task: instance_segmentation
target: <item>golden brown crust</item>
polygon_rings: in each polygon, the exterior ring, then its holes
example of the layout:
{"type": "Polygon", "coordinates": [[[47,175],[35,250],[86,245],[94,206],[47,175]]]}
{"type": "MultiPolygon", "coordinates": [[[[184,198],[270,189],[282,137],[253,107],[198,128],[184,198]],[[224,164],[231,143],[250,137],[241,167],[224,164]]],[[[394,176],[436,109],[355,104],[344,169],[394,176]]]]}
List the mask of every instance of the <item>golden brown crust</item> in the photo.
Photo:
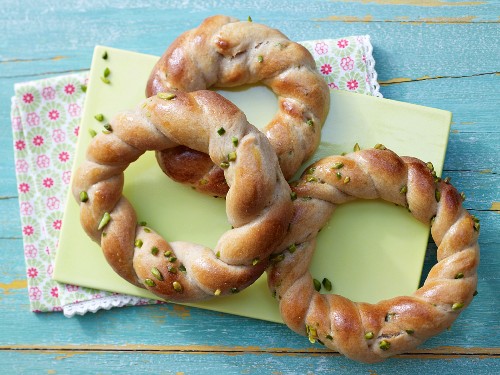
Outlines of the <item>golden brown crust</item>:
{"type": "MultiPolygon", "coordinates": [[[[326,83],[316,69],[314,60],[306,48],[299,44],[291,41],[279,31],[258,23],[243,21],[224,16],[214,16],[204,20],[200,26],[184,33],[174,41],[154,67],[146,88],[146,95],[150,96],[168,89],[190,91],[216,87],[234,87],[246,84],[261,83],[268,86],[278,97],[279,109],[275,116],[263,130],[277,153],[281,168],[286,179],[291,178],[302,164],[312,156],[320,141],[321,129],[329,110],[329,91],[326,83]]],[[[214,173],[206,155],[204,162],[190,157],[190,152],[185,149],[169,150],[168,155],[157,157],[161,167],[172,179],[199,188],[199,180],[210,181],[200,191],[213,195],[221,196],[218,182],[210,182],[211,177],[220,177],[220,173],[214,173]],[[172,168],[172,164],[179,165],[178,160],[183,160],[185,167],[182,171],[179,167],[172,168]],[[167,163],[167,158],[175,160],[167,163]]]]}
{"type": "Polygon", "coordinates": [[[82,225],[89,236],[100,245],[108,262],[117,273],[132,284],[148,289],[162,298],[178,301],[196,301],[241,290],[253,283],[265,270],[270,255],[283,239],[292,214],[291,191],[280,170],[276,155],[266,137],[250,124],[238,108],[218,94],[211,91],[197,91],[192,93],[170,92],[148,98],[134,111],[120,113],[111,121],[112,133],[94,136],[88,147],[86,160],[77,169],[71,191],[80,204],[82,225]],[[122,195],[124,180],[123,171],[145,151],[168,149],[182,145],[210,155],[212,164],[226,163],[225,178],[230,186],[226,201],[226,209],[229,221],[235,227],[222,235],[213,251],[203,246],[179,242],[169,244],[150,228],[138,224],[135,210],[122,195]],[[85,192],[88,198],[81,203],[80,192],[85,192]],[[234,136],[240,141],[236,147],[232,140],[234,136]],[[221,127],[225,127],[224,135],[216,131],[221,127]],[[107,216],[109,221],[102,221],[107,216]]]}
{"type": "Polygon", "coordinates": [[[432,165],[410,157],[399,157],[391,151],[383,148],[364,150],[341,156],[333,156],[322,159],[309,167],[293,189],[296,195],[294,215],[288,234],[277,251],[282,254],[282,261],[271,264],[268,270],[268,286],[279,301],[281,314],[286,324],[297,333],[308,336],[311,341],[319,340],[328,347],[356,360],[364,362],[376,362],[414,348],[427,339],[449,327],[459,314],[471,301],[477,286],[477,269],[479,262],[478,221],[463,208],[461,196],[451,184],[436,177],[432,165]],[[313,289],[313,281],[308,269],[314,251],[316,234],[327,221],[336,205],[358,198],[367,199],[380,198],[407,208],[420,221],[431,224],[431,234],[438,247],[437,254],[438,263],[431,269],[423,286],[410,296],[400,296],[374,304],[356,303],[337,295],[321,294],[313,289]],[[290,253],[287,249],[291,244],[295,244],[295,251],[290,253]]]}

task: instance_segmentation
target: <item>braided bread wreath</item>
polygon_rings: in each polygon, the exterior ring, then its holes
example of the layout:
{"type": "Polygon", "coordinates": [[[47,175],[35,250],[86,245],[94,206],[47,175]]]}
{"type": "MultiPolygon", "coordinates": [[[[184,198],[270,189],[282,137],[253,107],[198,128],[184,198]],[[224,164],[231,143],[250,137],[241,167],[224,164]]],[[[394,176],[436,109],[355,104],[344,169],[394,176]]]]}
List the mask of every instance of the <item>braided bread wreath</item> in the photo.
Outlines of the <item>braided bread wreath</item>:
{"type": "MultiPolygon", "coordinates": [[[[475,295],[479,257],[478,235],[480,222],[463,208],[461,196],[449,182],[436,177],[432,165],[411,157],[400,157],[379,144],[375,149],[366,149],[342,156],[327,157],[313,164],[302,176],[293,188],[294,214],[289,230],[268,271],[268,286],[279,303],[280,312],[285,323],[297,333],[308,336],[311,342],[317,341],[355,360],[366,362],[376,362],[414,348],[429,338],[448,328],[475,295]],[[381,199],[406,207],[416,219],[424,223],[431,223],[431,234],[437,245],[437,264],[431,269],[423,286],[410,296],[400,296],[373,304],[353,302],[339,295],[321,294],[314,289],[313,280],[308,269],[314,251],[316,235],[332,214],[335,206],[358,198],[365,199],[381,199]]],[[[371,270],[375,278],[377,270],[371,270]]]]}
{"type": "MultiPolygon", "coordinates": [[[[82,225],[87,234],[100,245],[107,261],[120,276],[134,285],[144,288],[167,300],[183,302],[204,300],[214,296],[234,293],[250,285],[265,271],[269,256],[282,241],[292,214],[291,189],[281,173],[276,155],[267,138],[247,121],[245,115],[233,104],[213,91],[198,91],[192,93],[172,92],[162,93],[147,99],[135,110],[118,114],[111,123],[111,132],[96,135],[89,144],[84,162],[77,168],[72,186],[72,193],[80,204],[80,216],[82,225]],[[216,165],[224,166],[224,173],[230,187],[226,200],[226,210],[229,221],[233,228],[222,235],[213,251],[203,246],[185,242],[167,242],[150,228],[137,223],[136,211],[122,194],[124,182],[124,170],[147,150],[163,150],[181,144],[208,154],[216,165]]],[[[168,212],[168,207],[161,208],[168,212]]]]}
{"type": "MultiPolygon", "coordinates": [[[[270,88],[278,97],[278,112],[263,130],[277,153],[280,166],[286,179],[290,179],[304,162],[310,158],[318,146],[321,134],[321,128],[328,114],[330,97],[328,87],[324,79],[316,70],[315,61],[307,49],[301,45],[291,41],[279,31],[251,21],[240,21],[231,17],[219,15],[205,19],[197,28],[185,32],[172,43],[152,70],[146,89],[146,97],[168,90],[192,91],[216,87],[235,87],[247,84],[262,83],[270,88]]],[[[190,185],[201,192],[217,196],[225,196],[228,189],[222,170],[211,162],[207,155],[183,146],[157,151],[157,159],[163,171],[174,180],[190,185]]]]}

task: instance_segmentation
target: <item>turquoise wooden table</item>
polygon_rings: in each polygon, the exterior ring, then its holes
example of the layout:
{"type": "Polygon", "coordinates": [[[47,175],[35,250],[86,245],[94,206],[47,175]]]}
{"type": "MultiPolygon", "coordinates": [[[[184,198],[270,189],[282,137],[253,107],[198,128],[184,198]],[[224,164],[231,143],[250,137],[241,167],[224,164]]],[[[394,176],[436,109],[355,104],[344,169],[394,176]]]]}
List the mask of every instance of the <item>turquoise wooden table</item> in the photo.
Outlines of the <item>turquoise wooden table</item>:
{"type": "MultiPolygon", "coordinates": [[[[500,374],[500,350],[498,335],[500,328],[500,254],[500,130],[500,37],[498,1],[405,0],[399,1],[360,0],[318,1],[158,1],[88,1],[78,2],[1,0],[0,8],[0,244],[0,372],[5,374],[24,373],[50,374],[69,373],[132,373],[138,371],[172,374],[213,373],[244,374],[320,374],[324,373],[363,374],[415,373],[430,374],[500,374]],[[228,14],[245,20],[249,14],[255,20],[279,29],[295,41],[366,34],[371,35],[381,91],[386,98],[444,109],[454,113],[443,174],[452,177],[454,185],[466,194],[465,207],[481,219],[479,283],[479,295],[451,328],[411,352],[375,365],[358,364],[296,335],[283,325],[170,304],[121,308],[66,319],[61,313],[32,314],[29,307],[18,204],[18,189],[15,175],[9,110],[14,83],[87,70],[90,65],[93,48],[98,44],[158,55],[183,31],[195,27],[206,17],[215,14],[228,14]]],[[[423,274],[435,263],[435,246],[429,244],[423,274]]]]}

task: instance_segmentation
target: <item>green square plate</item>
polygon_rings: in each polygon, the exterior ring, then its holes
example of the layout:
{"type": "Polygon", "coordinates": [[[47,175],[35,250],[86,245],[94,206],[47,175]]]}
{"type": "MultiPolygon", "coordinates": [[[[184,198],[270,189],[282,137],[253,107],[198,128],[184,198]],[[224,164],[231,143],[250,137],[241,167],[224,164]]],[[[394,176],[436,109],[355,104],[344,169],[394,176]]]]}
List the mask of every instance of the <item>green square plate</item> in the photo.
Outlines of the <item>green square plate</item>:
{"type": "MultiPolygon", "coordinates": [[[[311,270],[313,277],[319,279],[328,278],[333,284],[332,291],[357,301],[374,302],[394,296],[412,293],[418,288],[430,228],[418,222],[403,208],[380,201],[356,201],[339,207],[326,227],[321,231],[311,270]]],[[[330,113],[322,131],[322,143],[313,160],[332,154],[351,151],[356,142],[363,148],[373,147],[377,143],[381,143],[401,155],[410,155],[433,163],[438,174],[442,171],[451,120],[451,112],[341,91],[332,91],[330,113]]],[[[181,240],[204,244],[213,248],[218,238],[229,226],[226,218],[224,200],[203,196],[187,187],[174,183],[162,173],[155,160],[154,153],[148,152],[126,170],[124,194],[136,208],[139,220],[145,220],[169,241],[181,240]]],[[[81,163],[90,139],[89,128],[100,132],[103,124],[94,119],[94,114],[103,113],[108,120],[121,110],[135,107],[144,97],[145,83],[157,57],[99,46],[95,49],[75,161],[76,165],[81,163]],[[106,67],[110,69],[110,84],[102,83],[101,78],[106,67]],[[108,54],[108,60],[101,59],[105,50],[108,54]]],[[[155,298],[150,292],[131,285],[114,273],[105,260],[99,247],[88,238],[80,226],[78,204],[68,195],[53,278],[60,282],[144,297],[155,298]]],[[[276,302],[269,295],[265,275],[248,289],[234,296],[217,298],[208,302],[190,304],[197,307],[277,322],[281,322],[276,302]]],[[[251,123],[259,127],[265,126],[277,110],[277,102],[273,93],[262,85],[243,89],[218,91],[243,109],[251,123]]]]}

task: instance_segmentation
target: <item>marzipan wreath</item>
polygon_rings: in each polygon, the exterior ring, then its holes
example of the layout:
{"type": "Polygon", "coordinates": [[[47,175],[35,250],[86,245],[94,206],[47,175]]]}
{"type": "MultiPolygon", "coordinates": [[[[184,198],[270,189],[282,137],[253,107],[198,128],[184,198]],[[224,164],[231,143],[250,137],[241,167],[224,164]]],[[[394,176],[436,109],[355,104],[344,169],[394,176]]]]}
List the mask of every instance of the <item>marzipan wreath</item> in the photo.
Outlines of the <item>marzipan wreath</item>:
{"type": "MultiPolygon", "coordinates": [[[[147,97],[168,90],[192,91],[214,87],[235,87],[247,84],[261,83],[269,87],[277,96],[279,110],[263,130],[276,151],[281,168],[286,179],[291,178],[302,164],[312,156],[320,141],[321,129],[329,109],[329,89],[323,77],[317,72],[314,59],[306,48],[290,40],[279,31],[264,25],[248,21],[242,21],[226,16],[215,16],[205,19],[200,26],[184,33],[173,42],[155,66],[150,76],[146,91],[147,97]]],[[[218,196],[224,196],[228,188],[221,169],[210,161],[208,156],[183,146],[157,152],[157,159],[164,172],[175,180],[193,186],[199,191],[218,196]]]]}
{"type": "MultiPolygon", "coordinates": [[[[462,207],[462,197],[448,181],[436,177],[432,164],[410,157],[400,157],[380,144],[373,149],[362,150],[342,156],[331,156],[320,160],[307,169],[293,189],[294,215],[287,236],[274,257],[275,261],[268,270],[268,286],[279,303],[281,315],[285,323],[294,331],[341,353],[350,358],[364,362],[376,362],[414,348],[427,339],[450,327],[461,311],[469,305],[476,291],[479,256],[478,236],[479,230],[479,221],[462,207]],[[424,223],[431,223],[431,235],[437,246],[437,262],[430,271],[423,286],[410,296],[400,296],[373,304],[353,302],[339,295],[319,293],[308,270],[315,246],[316,235],[327,222],[337,205],[357,199],[374,199],[378,198],[406,207],[416,219],[424,223]]],[[[388,277],[373,269],[373,277],[388,277]]]]}
{"type": "MultiPolygon", "coordinates": [[[[186,93],[170,91],[148,98],[136,110],[120,113],[115,117],[107,131],[94,137],[88,147],[85,160],[77,169],[71,191],[80,204],[82,226],[88,235],[100,245],[107,261],[119,275],[134,285],[147,289],[165,299],[175,301],[199,301],[215,296],[238,292],[254,282],[266,269],[270,255],[283,240],[292,214],[291,189],[281,173],[276,155],[267,138],[246,120],[245,115],[234,105],[215,92],[205,91],[186,93]],[[186,242],[167,242],[149,226],[138,224],[134,208],[122,194],[124,179],[124,170],[147,150],[163,150],[183,144],[195,150],[209,154],[213,162],[222,167],[229,189],[226,199],[226,209],[228,220],[233,227],[222,235],[213,251],[206,247],[186,242]]],[[[162,207],[168,216],[168,207],[162,207]]]]}

